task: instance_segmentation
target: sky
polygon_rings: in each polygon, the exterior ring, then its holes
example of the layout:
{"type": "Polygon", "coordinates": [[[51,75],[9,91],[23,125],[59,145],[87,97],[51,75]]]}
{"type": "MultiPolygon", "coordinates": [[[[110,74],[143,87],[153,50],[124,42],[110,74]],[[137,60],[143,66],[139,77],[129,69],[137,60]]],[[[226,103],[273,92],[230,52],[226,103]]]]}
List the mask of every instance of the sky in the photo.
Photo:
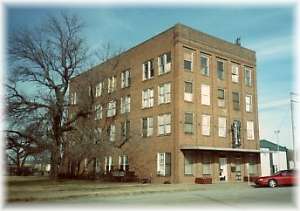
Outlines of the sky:
{"type": "Polygon", "coordinates": [[[293,90],[295,79],[295,70],[294,51],[293,47],[295,43],[295,4],[275,6],[220,6],[198,5],[191,7],[171,7],[167,5],[147,6],[104,6],[74,7],[36,6],[32,7],[6,6],[7,38],[13,30],[17,30],[21,27],[33,27],[43,22],[48,14],[55,15],[62,11],[78,14],[86,24],[84,32],[88,45],[95,49],[108,42],[117,48],[128,49],[169,28],[179,22],[201,31],[231,42],[237,37],[241,37],[242,46],[255,50],[257,57],[257,84],[258,95],[260,139],[266,139],[274,142],[278,141],[274,133],[275,130],[280,130],[279,139],[279,144],[292,149],[291,117],[290,113],[289,94],[293,90]]]}

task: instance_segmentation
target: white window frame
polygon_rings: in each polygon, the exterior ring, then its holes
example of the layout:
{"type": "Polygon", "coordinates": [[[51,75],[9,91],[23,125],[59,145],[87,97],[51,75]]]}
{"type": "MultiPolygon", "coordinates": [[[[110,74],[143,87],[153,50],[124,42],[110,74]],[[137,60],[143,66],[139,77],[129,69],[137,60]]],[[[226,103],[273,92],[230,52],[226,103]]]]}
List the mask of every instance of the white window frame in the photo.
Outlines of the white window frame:
{"type": "Polygon", "coordinates": [[[217,79],[220,80],[225,80],[225,61],[221,60],[217,60],[217,66],[216,64],[217,68],[217,79]],[[222,77],[221,79],[219,76],[218,61],[219,63],[220,61],[223,65],[222,64],[223,68],[222,77]]]}
{"type": "Polygon", "coordinates": [[[109,102],[108,102],[107,117],[111,117],[116,115],[116,102],[117,101],[113,100],[109,102]]]}
{"type": "Polygon", "coordinates": [[[210,59],[208,55],[201,54],[200,57],[200,62],[201,74],[205,76],[209,76],[210,74],[210,70],[209,66],[210,62],[210,59]],[[206,66],[202,66],[202,58],[205,58],[206,60],[206,66]],[[207,72],[206,70],[207,67],[207,72]]]}
{"type": "Polygon", "coordinates": [[[253,99],[252,95],[246,95],[245,98],[245,108],[246,112],[252,112],[253,110],[253,99]]]}
{"type": "Polygon", "coordinates": [[[210,104],[210,86],[206,84],[201,84],[201,103],[202,105],[206,105],[209,106],[210,104]]]}
{"type": "Polygon", "coordinates": [[[162,104],[170,103],[171,101],[171,83],[165,83],[158,86],[158,103],[159,105],[162,104]]]}
{"type": "Polygon", "coordinates": [[[121,109],[119,110],[121,110],[121,114],[128,113],[130,112],[130,107],[131,99],[130,95],[125,96],[121,97],[121,101],[120,105],[121,109]]]}
{"type": "Polygon", "coordinates": [[[113,92],[116,90],[116,76],[111,76],[113,77],[109,77],[108,80],[108,93],[112,93],[113,92]]]}
{"type": "Polygon", "coordinates": [[[218,136],[221,137],[225,138],[227,134],[225,133],[227,133],[226,129],[227,131],[227,122],[226,117],[218,117],[218,136]]]}
{"type": "Polygon", "coordinates": [[[194,132],[194,113],[192,112],[185,112],[184,115],[184,133],[187,134],[193,134],[194,132]],[[186,120],[186,116],[187,114],[191,114],[192,116],[192,123],[187,122],[186,120]],[[191,131],[188,131],[186,126],[191,126],[191,131]]]}
{"type": "Polygon", "coordinates": [[[232,63],[232,82],[237,83],[239,82],[239,65],[234,63],[232,63]]]}
{"type": "Polygon", "coordinates": [[[211,135],[210,134],[210,126],[211,116],[206,114],[203,114],[202,117],[202,128],[201,126],[202,130],[202,135],[207,136],[211,135]]]}
{"type": "Polygon", "coordinates": [[[128,166],[128,156],[126,155],[120,155],[119,158],[119,169],[125,171],[126,170],[126,166],[128,166]]]}
{"type": "Polygon", "coordinates": [[[100,82],[96,85],[95,90],[95,97],[98,97],[102,95],[102,92],[103,84],[104,83],[100,82]]]}
{"type": "Polygon", "coordinates": [[[217,98],[218,96],[218,106],[221,107],[225,107],[225,89],[221,88],[218,88],[217,93],[218,91],[217,95],[218,94],[217,98]],[[224,99],[219,98],[219,90],[223,90],[224,98],[224,99]]]}
{"type": "MultiPolygon", "coordinates": [[[[186,51],[184,53],[184,59],[182,60],[191,62],[191,69],[189,70],[190,69],[186,69],[184,68],[185,71],[193,72],[193,62],[194,52],[190,52],[186,51]],[[190,54],[189,56],[187,55],[190,54]]],[[[184,63],[183,61],[183,65],[184,67],[184,63]]]]}
{"type": "Polygon", "coordinates": [[[154,72],[153,59],[151,59],[143,63],[142,67],[143,69],[143,81],[145,80],[149,80],[153,78],[154,76],[154,72]],[[147,71],[146,73],[146,69],[147,67],[147,71]],[[150,74],[153,73],[153,75],[150,74]]]}
{"type": "Polygon", "coordinates": [[[248,68],[249,67],[244,67],[244,76],[245,84],[246,86],[250,86],[251,88],[252,84],[252,69],[248,68]],[[247,76],[248,74],[249,72],[249,82],[247,76]]]}
{"type": "Polygon", "coordinates": [[[184,101],[191,102],[193,101],[193,82],[191,81],[184,81],[184,101]],[[190,92],[186,92],[186,84],[190,83],[192,88],[191,93],[190,92]]]}
{"type": "Polygon", "coordinates": [[[76,105],[77,103],[77,95],[76,91],[74,92],[72,92],[70,96],[70,99],[71,105],[76,105]]]}
{"type": "Polygon", "coordinates": [[[167,135],[171,133],[171,114],[169,113],[165,113],[167,114],[162,114],[158,115],[157,120],[157,125],[158,135],[167,135]]]}
{"type": "Polygon", "coordinates": [[[159,75],[161,75],[167,73],[171,71],[171,59],[170,57],[170,62],[167,62],[167,56],[169,55],[171,58],[171,52],[168,52],[163,54],[158,57],[158,69],[159,75]]]}
{"type": "Polygon", "coordinates": [[[126,88],[130,86],[130,70],[126,70],[122,72],[121,75],[121,88],[126,88]]]}
{"type": "Polygon", "coordinates": [[[171,158],[171,154],[166,152],[160,153],[162,152],[158,152],[156,156],[157,166],[157,175],[160,176],[171,176],[171,158]],[[167,156],[170,162],[168,165],[167,163],[167,156]],[[169,173],[168,171],[169,169],[169,173]]]}
{"type": "Polygon", "coordinates": [[[109,127],[109,140],[110,142],[114,142],[116,137],[116,128],[115,124],[111,124],[109,127]]]}
{"type": "Polygon", "coordinates": [[[149,108],[154,106],[154,90],[153,88],[149,88],[142,91],[142,108],[149,108]]]}
{"type": "Polygon", "coordinates": [[[96,104],[98,105],[95,105],[95,120],[99,120],[102,119],[102,113],[103,109],[101,105],[100,104],[96,104]]]}
{"type": "Polygon", "coordinates": [[[255,139],[254,128],[254,121],[247,121],[247,140],[253,140],[255,139]]]}
{"type": "Polygon", "coordinates": [[[145,117],[141,119],[141,123],[142,133],[141,132],[142,137],[147,137],[152,136],[153,134],[154,128],[154,124],[153,120],[154,121],[153,117],[145,117]],[[144,129],[143,127],[143,125],[144,127],[143,122],[145,118],[147,123],[146,127],[148,127],[144,129]],[[146,135],[144,136],[144,130],[146,130],[146,135]]]}

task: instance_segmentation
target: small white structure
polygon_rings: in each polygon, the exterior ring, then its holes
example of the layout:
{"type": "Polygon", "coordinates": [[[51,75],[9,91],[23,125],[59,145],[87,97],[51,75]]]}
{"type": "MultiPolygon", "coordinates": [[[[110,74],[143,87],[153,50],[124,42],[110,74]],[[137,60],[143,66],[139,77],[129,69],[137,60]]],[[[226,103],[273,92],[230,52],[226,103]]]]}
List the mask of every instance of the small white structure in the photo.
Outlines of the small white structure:
{"type": "Polygon", "coordinates": [[[273,143],[266,140],[261,140],[261,146],[260,150],[261,150],[260,156],[261,162],[261,176],[269,176],[278,171],[282,170],[286,170],[288,169],[287,154],[287,150],[285,147],[279,146],[273,143]]]}

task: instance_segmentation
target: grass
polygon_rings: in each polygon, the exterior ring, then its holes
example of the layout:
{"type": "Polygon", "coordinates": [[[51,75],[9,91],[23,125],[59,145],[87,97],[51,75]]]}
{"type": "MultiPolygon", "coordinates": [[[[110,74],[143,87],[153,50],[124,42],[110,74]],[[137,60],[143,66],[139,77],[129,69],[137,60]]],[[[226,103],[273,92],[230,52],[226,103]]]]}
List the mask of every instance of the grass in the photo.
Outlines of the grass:
{"type": "Polygon", "coordinates": [[[110,183],[93,180],[51,180],[47,177],[30,176],[24,177],[17,177],[6,177],[6,200],[8,203],[13,202],[45,202],[61,200],[69,198],[72,198],[88,196],[99,196],[103,197],[107,196],[127,194],[136,194],[160,192],[181,191],[188,191],[204,189],[206,187],[190,184],[151,184],[129,183],[110,183]]]}

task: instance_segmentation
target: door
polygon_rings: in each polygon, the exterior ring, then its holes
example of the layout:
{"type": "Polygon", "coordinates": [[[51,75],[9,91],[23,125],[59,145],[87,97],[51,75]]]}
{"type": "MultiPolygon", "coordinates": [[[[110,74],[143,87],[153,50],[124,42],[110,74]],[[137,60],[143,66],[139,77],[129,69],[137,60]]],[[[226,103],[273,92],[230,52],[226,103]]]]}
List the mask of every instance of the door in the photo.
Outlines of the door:
{"type": "Polygon", "coordinates": [[[219,177],[220,181],[227,181],[228,179],[227,164],[227,158],[222,158],[224,157],[220,158],[219,159],[219,177]]]}

